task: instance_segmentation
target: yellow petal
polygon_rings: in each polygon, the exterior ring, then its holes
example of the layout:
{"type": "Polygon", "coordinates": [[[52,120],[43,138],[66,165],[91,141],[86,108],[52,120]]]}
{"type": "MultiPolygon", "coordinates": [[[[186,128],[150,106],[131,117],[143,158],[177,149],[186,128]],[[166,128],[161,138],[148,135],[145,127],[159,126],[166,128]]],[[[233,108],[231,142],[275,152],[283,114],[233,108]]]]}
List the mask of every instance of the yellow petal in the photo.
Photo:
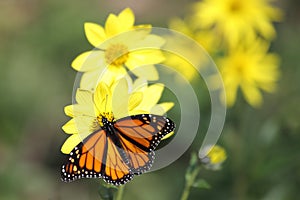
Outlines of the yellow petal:
{"type": "Polygon", "coordinates": [[[241,88],[244,96],[247,102],[252,106],[257,108],[258,107],[262,104],[262,96],[260,92],[256,87],[248,85],[244,84],[246,85],[241,85],[241,88]]]}
{"type": "Polygon", "coordinates": [[[92,116],[78,116],[74,118],[73,118],[66,123],[62,128],[67,134],[74,134],[78,133],[80,134],[84,134],[92,132],[90,129],[93,125],[93,123],[95,120],[96,116],[90,117],[92,116]]]}
{"type": "Polygon", "coordinates": [[[217,164],[221,163],[225,161],[227,157],[226,152],[224,148],[218,145],[214,145],[216,146],[213,146],[210,150],[207,155],[210,159],[211,164],[217,164]]]}
{"type": "Polygon", "coordinates": [[[82,89],[94,91],[97,86],[98,80],[100,76],[101,72],[101,70],[95,70],[91,71],[83,73],[80,81],[80,88],[82,89]]]}
{"type": "Polygon", "coordinates": [[[162,138],[162,140],[163,140],[167,139],[173,135],[174,135],[175,132],[173,131],[169,133],[162,138]]]}
{"type": "Polygon", "coordinates": [[[266,21],[262,21],[258,20],[259,23],[257,24],[259,25],[258,28],[260,29],[260,33],[267,39],[273,39],[276,35],[276,31],[274,27],[271,23],[267,23],[266,21]]]}
{"type": "Polygon", "coordinates": [[[69,105],[64,107],[64,111],[67,116],[73,117],[74,115],[73,109],[73,105],[69,105]]]}
{"type": "Polygon", "coordinates": [[[190,37],[193,37],[194,34],[192,30],[189,26],[186,21],[179,18],[173,18],[169,23],[169,28],[173,29],[190,37]]]}
{"type": "Polygon", "coordinates": [[[159,115],[163,115],[168,111],[174,106],[174,103],[172,102],[163,102],[165,103],[158,104],[151,108],[151,109],[150,113],[153,114],[159,115]]]}
{"type": "Polygon", "coordinates": [[[147,29],[151,30],[152,26],[151,24],[142,24],[140,25],[136,25],[132,27],[135,29],[147,29]]]}
{"type": "Polygon", "coordinates": [[[125,68],[121,66],[118,66],[110,65],[101,75],[99,79],[99,81],[104,82],[110,87],[111,86],[117,81],[122,78],[124,78],[127,74],[127,72],[125,68]]]}
{"type": "Polygon", "coordinates": [[[91,91],[81,89],[77,89],[76,96],[77,97],[75,97],[78,104],[85,105],[90,106],[88,105],[93,105],[93,95],[91,91]]]}
{"type": "Polygon", "coordinates": [[[160,50],[155,50],[155,49],[153,50],[138,50],[130,52],[129,55],[127,62],[125,64],[127,65],[129,69],[133,69],[137,67],[151,64],[155,64],[163,62],[166,59],[160,50]]]}
{"type": "Polygon", "coordinates": [[[134,14],[130,8],[127,8],[123,10],[118,16],[120,24],[121,26],[122,24],[122,30],[125,31],[129,30],[133,27],[135,19],[134,14]]]}
{"type": "Polygon", "coordinates": [[[100,82],[97,87],[94,94],[94,101],[95,105],[97,108],[99,113],[102,112],[110,112],[111,110],[111,92],[108,87],[104,82],[100,82]]]}
{"type": "Polygon", "coordinates": [[[132,29],[134,24],[134,15],[130,8],[126,8],[128,9],[125,9],[117,16],[113,14],[110,14],[106,20],[105,29],[107,36],[111,36],[110,37],[120,33],[128,31],[132,29]]]}
{"type": "MultiPolygon", "coordinates": [[[[129,114],[127,116],[137,115],[144,114],[150,114],[149,111],[141,110],[137,109],[133,109],[135,110],[129,111],[129,114]]],[[[125,117],[126,117],[126,116],[122,116],[125,117]]]]}
{"type": "Polygon", "coordinates": [[[90,134],[84,134],[86,135],[80,134],[82,135],[78,134],[74,134],[67,138],[67,139],[64,143],[61,148],[61,152],[65,154],[69,154],[79,143],[83,141],[83,139],[87,137],[90,134]]]}
{"type": "Polygon", "coordinates": [[[116,118],[118,119],[124,117],[124,116],[128,116],[129,112],[129,102],[128,85],[127,81],[124,77],[117,82],[114,90],[112,96],[112,110],[115,117],[116,118]]]}
{"type": "Polygon", "coordinates": [[[144,98],[142,98],[146,101],[144,102],[142,102],[146,105],[151,105],[151,107],[155,105],[159,100],[161,97],[162,93],[164,89],[164,85],[162,84],[154,84],[150,86],[145,90],[144,94],[144,98]]]}
{"type": "Polygon", "coordinates": [[[122,44],[128,47],[129,51],[133,51],[137,49],[144,49],[148,47],[146,47],[141,45],[137,45],[139,44],[149,35],[149,31],[148,30],[140,29],[136,29],[129,31],[129,30],[121,32],[120,34],[114,34],[114,37],[112,37],[105,42],[101,44],[101,49],[105,49],[109,48],[112,44],[122,44]]]}
{"type": "Polygon", "coordinates": [[[72,135],[68,138],[67,139],[64,143],[61,148],[61,152],[65,154],[69,154],[75,147],[76,146],[82,141],[82,138],[77,134],[73,134],[75,135],[72,135]]]}
{"type": "Polygon", "coordinates": [[[92,51],[88,51],[81,54],[74,59],[71,65],[74,69],[81,72],[85,72],[97,69],[99,68],[100,69],[105,67],[104,52],[99,50],[94,50],[92,51]]]}
{"type": "Polygon", "coordinates": [[[135,80],[132,87],[132,91],[144,91],[145,88],[146,90],[147,86],[147,80],[142,78],[139,78],[135,80]]]}
{"type": "Polygon", "coordinates": [[[80,82],[80,86],[82,89],[91,90],[93,91],[97,86],[99,82],[104,82],[108,87],[112,87],[110,86],[119,79],[124,77],[127,73],[125,68],[124,67],[108,66],[107,68],[103,69],[99,69],[87,72],[84,73],[81,78],[80,82]]]}
{"type": "Polygon", "coordinates": [[[131,94],[129,98],[129,103],[128,107],[129,111],[130,111],[137,107],[141,102],[143,98],[143,93],[141,92],[135,92],[131,94]]]}
{"type": "Polygon", "coordinates": [[[87,116],[92,117],[94,116],[94,112],[93,107],[92,105],[88,105],[74,104],[75,105],[70,105],[66,106],[64,110],[67,116],[73,117],[80,116],[87,116]]]}
{"type": "Polygon", "coordinates": [[[156,69],[153,65],[146,65],[148,66],[143,66],[137,67],[131,70],[131,72],[137,76],[138,77],[142,79],[154,81],[154,80],[158,80],[159,79],[159,75],[156,69]]]}
{"type": "MultiPolygon", "coordinates": [[[[225,86],[226,92],[227,93],[223,93],[220,95],[223,95],[223,96],[220,96],[220,98],[224,100],[225,99],[226,99],[226,102],[227,106],[231,107],[232,106],[233,106],[236,100],[238,86],[236,85],[231,85],[233,86],[228,87],[230,86],[225,86]],[[226,94],[225,98],[224,98],[224,94],[225,96],[226,94]]],[[[223,103],[225,103],[224,101],[223,103]]]]}
{"type": "Polygon", "coordinates": [[[110,37],[118,33],[118,27],[117,29],[118,23],[118,19],[116,15],[112,14],[110,14],[107,19],[105,25],[105,30],[108,37],[110,37]]]}
{"type": "Polygon", "coordinates": [[[68,134],[71,134],[78,133],[77,125],[76,124],[74,118],[70,120],[69,120],[66,124],[62,126],[63,131],[68,134]]]}
{"type": "Polygon", "coordinates": [[[106,38],[106,35],[104,30],[103,27],[97,24],[93,23],[85,23],[84,26],[86,36],[88,40],[94,47],[98,47],[106,38]]]}
{"type": "MultiPolygon", "coordinates": [[[[141,40],[136,40],[139,42],[132,43],[128,46],[130,46],[130,49],[143,49],[150,48],[154,50],[157,48],[158,49],[163,46],[163,45],[166,41],[162,37],[155,35],[151,34],[149,35],[145,35],[145,38],[141,40]]],[[[139,30],[139,28],[136,32],[140,33],[140,36],[144,35],[143,34],[147,34],[147,29],[146,28],[144,32],[143,29],[139,30]]],[[[131,32],[132,35],[135,32],[131,32]]],[[[151,30],[150,28],[149,30],[151,30]]]]}
{"type": "Polygon", "coordinates": [[[143,110],[150,112],[150,111],[154,105],[158,102],[162,94],[164,87],[164,85],[162,84],[154,84],[144,89],[143,94],[143,99],[142,101],[136,109],[143,110]]]}

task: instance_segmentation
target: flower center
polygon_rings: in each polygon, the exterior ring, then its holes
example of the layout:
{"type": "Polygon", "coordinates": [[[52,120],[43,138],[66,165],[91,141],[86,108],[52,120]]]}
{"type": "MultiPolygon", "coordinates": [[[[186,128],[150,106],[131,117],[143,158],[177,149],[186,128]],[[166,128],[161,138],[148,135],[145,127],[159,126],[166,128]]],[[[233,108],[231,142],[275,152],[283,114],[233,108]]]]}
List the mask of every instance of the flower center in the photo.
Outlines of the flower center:
{"type": "Polygon", "coordinates": [[[107,64],[111,64],[117,66],[119,66],[123,64],[127,61],[129,54],[127,46],[126,46],[122,44],[112,44],[106,49],[105,54],[105,59],[107,64]]]}
{"type": "Polygon", "coordinates": [[[108,122],[113,122],[114,118],[114,116],[112,112],[102,112],[98,117],[97,115],[97,120],[98,124],[102,127],[104,126],[103,122],[103,118],[106,118],[108,122]]]}
{"type": "Polygon", "coordinates": [[[246,58],[245,60],[243,57],[236,59],[234,63],[233,64],[234,70],[237,78],[238,76],[240,80],[245,80],[248,75],[249,75],[249,70],[248,72],[249,67],[248,67],[247,63],[245,63],[246,58]]]}
{"type": "Polygon", "coordinates": [[[232,1],[229,8],[230,12],[234,13],[238,12],[242,10],[242,4],[239,0],[235,0],[233,1],[232,1]]]}

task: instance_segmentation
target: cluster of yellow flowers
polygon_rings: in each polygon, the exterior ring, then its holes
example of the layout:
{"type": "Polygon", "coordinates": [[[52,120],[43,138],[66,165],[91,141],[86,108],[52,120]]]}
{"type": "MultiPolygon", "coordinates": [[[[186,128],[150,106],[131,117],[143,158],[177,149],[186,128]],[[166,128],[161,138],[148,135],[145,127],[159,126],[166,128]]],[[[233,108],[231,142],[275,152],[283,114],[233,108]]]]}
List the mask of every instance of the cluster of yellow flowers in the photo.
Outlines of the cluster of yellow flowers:
{"type": "MultiPolygon", "coordinates": [[[[161,50],[167,39],[151,32],[152,26],[148,24],[135,25],[135,18],[131,9],[127,8],[122,11],[118,15],[110,14],[107,19],[104,26],[93,23],[85,23],[84,27],[86,36],[93,49],[82,53],[75,58],[70,66],[80,73],[80,83],[75,95],[75,103],[65,107],[65,114],[72,118],[62,128],[67,134],[71,134],[62,147],[61,151],[67,154],[87,136],[100,128],[102,116],[111,121],[117,120],[126,116],[138,114],[151,114],[163,115],[175,105],[171,102],[159,103],[165,85],[158,83],[148,85],[148,81],[157,81],[160,76],[154,64],[164,63],[182,73],[183,76],[191,80],[197,72],[190,62],[181,57],[169,55],[161,50]]],[[[231,0],[203,0],[193,4],[192,12],[183,19],[174,18],[169,25],[171,29],[179,31],[191,37],[209,53],[215,61],[223,78],[226,94],[226,101],[228,106],[233,106],[236,101],[239,88],[246,100],[253,108],[262,105],[262,91],[273,92],[276,88],[276,83],[280,74],[278,67],[279,59],[277,55],[269,52],[269,47],[276,34],[273,23],[282,19],[281,11],[273,6],[271,0],[253,0],[249,1],[231,0]]],[[[209,153],[208,157],[212,163],[222,163],[226,158],[226,151],[216,151],[221,153],[209,153]]],[[[189,52],[193,57],[202,57],[189,48],[180,43],[169,42],[168,45],[179,45],[175,48],[186,48],[185,52],[189,52]]]]}
{"type": "MultiPolygon", "coordinates": [[[[275,38],[276,32],[272,23],[281,20],[282,14],[280,10],[272,5],[272,0],[253,0],[249,1],[233,0],[203,0],[192,5],[192,12],[182,20],[182,19],[175,18],[170,22],[169,27],[178,31],[182,32],[191,37],[196,41],[212,56],[220,70],[223,79],[226,92],[227,106],[233,106],[236,101],[238,89],[240,89],[246,101],[253,107],[259,107],[262,103],[262,95],[261,91],[272,92],[276,89],[276,83],[280,74],[278,67],[279,63],[279,59],[277,55],[269,52],[269,46],[271,41],[275,38]]],[[[176,60],[168,61],[178,68],[192,69],[188,63],[176,58],[176,60]]],[[[186,77],[193,78],[192,72],[186,77]]]]}
{"type": "Polygon", "coordinates": [[[62,146],[61,151],[68,155],[74,147],[90,134],[99,129],[101,125],[99,119],[103,116],[110,121],[113,121],[130,115],[141,114],[153,114],[162,115],[173,107],[173,102],[166,102],[157,104],[161,96],[164,89],[164,85],[159,83],[148,85],[148,80],[158,80],[159,75],[154,65],[166,59],[159,48],[165,43],[164,39],[157,35],[151,34],[151,25],[134,25],[135,18],[131,9],[127,8],[122,11],[119,15],[110,14],[107,19],[104,27],[94,23],[85,23],[85,33],[88,40],[94,49],[83,53],[76,57],[71,65],[75,70],[82,73],[79,86],[76,92],[76,103],[65,107],[65,114],[72,118],[62,128],[66,133],[71,135],[62,146]]]}

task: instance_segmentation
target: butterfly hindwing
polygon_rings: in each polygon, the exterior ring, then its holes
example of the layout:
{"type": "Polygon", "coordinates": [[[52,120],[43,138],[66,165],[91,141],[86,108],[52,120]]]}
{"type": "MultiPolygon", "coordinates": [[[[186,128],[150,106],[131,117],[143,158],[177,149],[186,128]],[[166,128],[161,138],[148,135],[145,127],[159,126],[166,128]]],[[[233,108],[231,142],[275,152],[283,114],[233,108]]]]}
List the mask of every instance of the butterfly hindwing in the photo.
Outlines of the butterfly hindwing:
{"type": "Polygon", "coordinates": [[[123,118],[115,122],[114,127],[119,135],[120,141],[125,152],[130,162],[130,166],[134,174],[141,174],[150,169],[153,163],[155,152],[154,154],[154,150],[165,135],[173,131],[176,125],[169,119],[163,116],[154,115],[148,114],[144,114],[140,115],[136,115],[123,118]]]}
{"type": "Polygon", "coordinates": [[[103,177],[106,182],[116,185],[124,184],[133,178],[133,175],[129,167],[128,168],[128,163],[127,158],[124,157],[123,153],[123,149],[121,149],[116,145],[114,143],[111,139],[112,138],[108,138],[107,155],[105,162],[105,172],[103,173],[103,177]]]}

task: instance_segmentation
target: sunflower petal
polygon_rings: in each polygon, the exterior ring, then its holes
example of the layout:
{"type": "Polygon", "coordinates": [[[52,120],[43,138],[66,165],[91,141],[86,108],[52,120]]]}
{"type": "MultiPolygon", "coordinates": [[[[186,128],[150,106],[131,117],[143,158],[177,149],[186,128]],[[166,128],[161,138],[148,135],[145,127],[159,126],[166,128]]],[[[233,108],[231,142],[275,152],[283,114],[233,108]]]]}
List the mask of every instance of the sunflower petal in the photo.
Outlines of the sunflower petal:
{"type": "Polygon", "coordinates": [[[162,138],[162,140],[168,139],[169,138],[173,135],[174,135],[175,132],[173,131],[169,133],[162,138]]]}
{"type": "Polygon", "coordinates": [[[137,67],[131,70],[131,72],[137,76],[138,77],[142,79],[154,81],[159,79],[159,75],[154,65],[146,65],[148,66],[143,66],[137,67]]]}
{"type": "Polygon", "coordinates": [[[94,47],[98,47],[104,40],[105,42],[106,36],[106,35],[103,27],[97,24],[93,23],[85,23],[84,26],[86,36],[88,40],[94,47]]]}
{"type": "Polygon", "coordinates": [[[174,106],[174,103],[172,102],[163,102],[165,103],[158,104],[151,108],[151,109],[150,113],[158,115],[163,115],[168,111],[174,106]]]}
{"type": "Polygon", "coordinates": [[[102,51],[96,50],[92,50],[94,51],[88,51],[81,54],[76,57],[71,64],[72,68],[73,68],[78,71],[83,72],[91,71],[92,70],[101,69],[105,67],[104,52],[102,51]]]}
{"type": "Polygon", "coordinates": [[[61,148],[61,152],[65,154],[69,154],[79,143],[83,141],[84,138],[88,136],[88,134],[74,134],[67,138],[67,139],[64,143],[61,148]]]}
{"type": "Polygon", "coordinates": [[[93,104],[93,96],[92,92],[88,90],[78,89],[77,88],[76,97],[75,96],[77,103],[82,105],[89,106],[93,104]]]}
{"type": "Polygon", "coordinates": [[[112,110],[114,114],[115,118],[121,118],[124,116],[128,116],[129,110],[129,106],[128,108],[129,103],[128,84],[125,78],[122,78],[117,82],[112,95],[112,110]]]}
{"type": "Polygon", "coordinates": [[[130,8],[127,8],[123,10],[118,16],[119,22],[121,26],[121,29],[124,31],[130,30],[134,25],[135,18],[134,14],[130,8]]]}
{"type": "Polygon", "coordinates": [[[72,118],[72,119],[68,121],[65,125],[62,126],[63,131],[68,134],[71,134],[78,133],[77,125],[76,124],[74,118],[72,118]]]}
{"type": "Polygon", "coordinates": [[[111,95],[112,95],[108,87],[104,82],[100,82],[97,87],[94,94],[94,103],[97,109],[98,109],[98,113],[105,112],[109,112],[112,110],[111,105],[111,95]]]}
{"type": "Polygon", "coordinates": [[[164,61],[165,59],[165,58],[161,51],[156,49],[152,49],[154,50],[139,50],[133,51],[129,53],[129,57],[126,63],[129,69],[133,69],[137,67],[152,64],[156,64],[164,61]]]}
{"type": "Polygon", "coordinates": [[[241,88],[245,98],[248,103],[252,106],[256,108],[260,106],[261,106],[262,102],[262,96],[260,91],[256,87],[248,85],[241,85],[241,88]]]}
{"type": "Polygon", "coordinates": [[[143,93],[141,92],[135,92],[131,94],[129,98],[129,103],[128,107],[129,111],[130,111],[137,107],[142,101],[143,97],[143,93]]]}

